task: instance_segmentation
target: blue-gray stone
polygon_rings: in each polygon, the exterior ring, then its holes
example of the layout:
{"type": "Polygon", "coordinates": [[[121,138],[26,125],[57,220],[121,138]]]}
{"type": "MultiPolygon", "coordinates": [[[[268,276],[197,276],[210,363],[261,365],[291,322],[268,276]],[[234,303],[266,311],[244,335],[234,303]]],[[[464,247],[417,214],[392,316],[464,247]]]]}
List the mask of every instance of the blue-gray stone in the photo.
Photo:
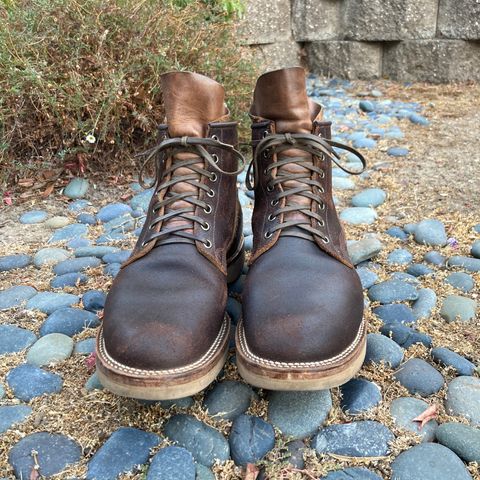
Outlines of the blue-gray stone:
{"type": "Polygon", "coordinates": [[[97,290],[89,290],[83,294],[82,299],[82,303],[85,310],[92,312],[96,312],[103,309],[105,304],[106,299],[106,295],[104,292],[97,290]]]}
{"type": "Polygon", "coordinates": [[[347,456],[356,457],[369,457],[386,456],[389,452],[389,442],[394,441],[394,436],[388,428],[380,423],[375,421],[366,420],[344,424],[331,425],[320,430],[318,434],[313,438],[312,447],[319,453],[330,453],[347,456]]]}
{"type": "Polygon", "coordinates": [[[0,399],[3,399],[5,396],[5,388],[0,383],[0,399]]]}
{"type": "Polygon", "coordinates": [[[65,188],[62,193],[67,197],[71,199],[78,199],[83,198],[86,194],[89,188],[89,183],[87,179],[81,178],[73,178],[65,188]]]}
{"type": "Polygon", "coordinates": [[[407,269],[407,273],[416,277],[419,277],[433,274],[434,270],[427,266],[427,265],[419,263],[415,263],[410,265],[409,265],[407,269]]]}
{"type": "Polygon", "coordinates": [[[374,383],[364,379],[354,378],[340,387],[341,394],[342,398],[341,403],[341,408],[352,416],[366,411],[379,404],[382,399],[380,388],[374,383]]]}
{"type": "Polygon", "coordinates": [[[97,221],[95,215],[94,215],[90,213],[83,212],[78,215],[76,219],[78,223],[89,225],[96,225],[97,221]]]}
{"type": "Polygon", "coordinates": [[[88,355],[95,351],[96,345],[96,339],[94,338],[87,338],[87,339],[79,341],[75,344],[74,351],[75,354],[88,355]]]}
{"type": "Polygon", "coordinates": [[[65,293],[47,292],[40,292],[27,301],[26,309],[39,310],[46,314],[50,314],[59,309],[71,306],[79,302],[79,297],[75,295],[65,293]]]}
{"type": "Polygon", "coordinates": [[[226,310],[232,321],[236,326],[237,323],[240,319],[242,315],[242,305],[236,300],[232,297],[228,297],[227,302],[226,310]]]}
{"type": "Polygon", "coordinates": [[[14,470],[16,478],[21,479],[31,479],[34,468],[37,463],[39,468],[38,473],[43,478],[48,478],[63,471],[68,465],[77,463],[82,458],[82,448],[78,443],[65,435],[42,432],[37,432],[29,435],[23,438],[10,449],[9,456],[9,462],[14,470]],[[34,457],[32,451],[38,452],[34,457]]]}
{"type": "Polygon", "coordinates": [[[6,381],[16,397],[21,400],[27,402],[36,397],[47,394],[57,393],[61,391],[63,384],[62,378],[57,374],[43,370],[33,365],[27,364],[22,364],[9,371],[6,377],[6,381]]]}
{"type": "Polygon", "coordinates": [[[417,226],[417,224],[413,223],[406,223],[403,228],[406,233],[410,235],[410,234],[414,234],[417,226]]]}
{"type": "Polygon", "coordinates": [[[74,213],[76,213],[84,210],[90,205],[89,201],[83,199],[79,199],[72,202],[67,206],[68,210],[74,213]]]}
{"type": "Polygon", "coordinates": [[[0,272],[13,270],[14,269],[24,268],[32,263],[32,258],[30,255],[22,254],[16,254],[14,255],[0,256],[0,272]]]}
{"type": "Polygon", "coordinates": [[[428,318],[431,314],[436,305],[437,297],[435,291],[428,288],[418,289],[418,298],[412,305],[412,311],[415,318],[417,320],[421,318],[428,318]]]}
{"type": "Polygon", "coordinates": [[[408,148],[400,147],[391,147],[387,150],[387,154],[390,156],[397,157],[403,157],[408,155],[410,153],[409,152],[408,148]]]}
{"type": "Polygon", "coordinates": [[[429,251],[424,255],[424,259],[426,262],[436,266],[444,266],[446,262],[446,257],[436,251],[429,251]]]}
{"type": "Polygon", "coordinates": [[[356,265],[360,264],[360,263],[370,259],[374,256],[378,254],[383,248],[383,244],[374,236],[367,236],[359,241],[349,242],[347,246],[348,253],[353,264],[356,265]]]}
{"type": "Polygon", "coordinates": [[[85,384],[85,388],[87,391],[98,390],[103,390],[104,388],[99,379],[96,370],[88,379],[86,383],[85,384]]]}
{"type": "Polygon", "coordinates": [[[59,248],[45,248],[40,250],[34,255],[33,262],[36,267],[40,268],[45,265],[54,265],[70,257],[70,254],[67,250],[59,248]]]}
{"type": "Polygon", "coordinates": [[[471,255],[479,259],[480,259],[480,240],[476,240],[473,244],[471,248],[471,255]]]}
{"type": "Polygon", "coordinates": [[[0,325],[0,355],[19,352],[27,348],[35,342],[37,338],[35,334],[29,330],[24,329],[14,325],[0,325]]]}
{"type": "Polygon", "coordinates": [[[245,466],[249,463],[255,464],[265,456],[275,445],[275,431],[271,425],[258,417],[242,414],[236,418],[233,422],[229,438],[230,449],[232,458],[237,465],[245,466]]]}
{"type": "Polygon", "coordinates": [[[385,323],[397,323],[410,324],[415,322],[416,320],[411,309],[403,304],[389,304],[385,305],[382,305],[373,309],[373,313],[381,319],[385,323]]]}
{"type": "Polygon", "coordinates": [[[118,263],[122,264],[126,261],[127,261],[130,256],[132,251],[130,250],[121,250],[111,253],[109,253],[102,257],[102,261],[107,264],[114,263],[118,263]]]}
{"type": "Polygon", "coordinates": [[[56,275],[63,275],[69,273],[79,272],[85,270],[89,268],[94,268],[98,267],[101,263],[100,259],[92,256],[88,257],[84,257],[69,259],[63,261],[54,266],[53,271],[56,275]]]}
{"type": "Polygon", "coordinates": [[[474,426],[480,426],[480,379],[472,376],[461,376],[455,378],[449,383],[445,403],[447,413],[464,417],[474,426]]]}
{"type": "Polygon", "coordinates": [[[72,272],[57,276],[51,280],[50,284],[51,288],[64,288],[68,286],[73,287],[83,284],[87,283],[88,277],[84,274],[76,272],[72,272]]]}
{"type": "Polygon", "coordinates": [[[147,211],[148,207],[153,194],[153,189],[148,189],[134,196],[130,201],[130,205],[133,210],[138,210],[147,211]]]}
{"type": "Polygon", "coordinates": [[[169,446],[159,450],[152,460],[146,476],[146,480],[195,480],[196,474],[196,467],[192,456],[190,452],[182,447],[173,446],[169,446]]]}
{"type": "Polygon", "coordinates": [[[24,421],[32,412],[32,408],[26,405],[9,405],[5,406],[0,406],[0,435],[8,430],[13,426],[24,421]]]}
{"type": "Polygon", "coordinates": [[[451,422],[442,424],[437,431],[437,438],[438,442],[451,450],[466,462],[476,462],[480,465],[480,430],[476,428],[459,423],[451,422]]]}
{"type": "Polygon", "coordinates": [[[374,285],[377,280],[378,280],[378,276],[376,273],[369,269],[365,267],[361,267],[357,269],[357,273],[360,279],[362,286],[363,289],[367,289],[374,285]]]}
{"type": "Polygon", "coordinates": [[[198,463],[196,465],[196,475],[195,480],[216,480],[216,477],[210,469],[198,463]]]}
{"type": "Polygon", "coordinates": [[[88,246],[86,247],[82,247],[75,250],[74,254],[76,258],[85,257],[95,257],[101,260],[105,255],[113,253],[119,252],[119,248],[108,246],[88,246]]]}
{"type": "Polygon", "coordinates": [[[472,376],[474,373],[476,368],[474,364],[462,356],[455,352],[444,347],[438,347],[431,350],[431,356],[434,361],[443,365],[453,367],[456,371],[458,375],[465,376],[472,376]]]}
{"type": "Polygon", "coordinates": [[[331,472],[326,475],[323,480],[383,480],[378,475],[365,468],[361,467],[350,467],[348,468],[331,472]]]}
{"type": "Polygon", "coordinates": [[[471,476],[468,472],[464,464],[458,456],[450,450],[442,445],[426,442],[415,446],[401,453],[392,463],[392,480],[472,480],[471,476]]]}
{"type": "Polygon", "coordinates": [[[303,439],[309,437],[314,434],[327,418],[332,407],[332,400],[329,390],[322,390],[318,391],[274,391],[269,394],[268,415],[268,420],[286,436],[295,439],[303,439]]]}
{"type": "Polygon", "coordinates": [[[87,247],[91,245],[91,243],[88,239],[84,238],[75,238],[67,242],[66,246],[71,249],[76,250],[74,249],[80,248],[87,247]]]}
{"type": "Polygon", "coordinates": [[[420,422],[412,421],[428,409],[429,405],[428,403],[420,399],[408,397],[401,397],[393,400],[390,406],[390,412],[396,424],[422,437],[422,442],[430,442],[435,440],[435,436],[438,425],[437,421],[433,419],[428,421],[422,428],[420,422]]]}
{"type": "Polygon", "coordinates": [[[84,224],[76,223],[65,226],[55,231],[51,238],[48,241],[48,243],[52,243],[71,240],[80,237],[85,237],[88,232],[88,226],[84,224]]]}
{"type": "Polygon", "coordinates": [[[392,237],[397,238],[401,240],[406,240],[408,239],[408,235],[402,228],[397,226],[394,226],[387,229],[385,233],[392,237]]]}
{"type": "Polygon", "coordinates": [[[31,211],[25,212],[25,213],[21,215],[19,219],[20,223],[25,224],[35,224],[44,222],[47,218],[49,214],[45,211],[41,210],[33,210],[31,211]]]}
{"type": "Polygon", "coordinates": [[[445,298],[440,311],[440,315],[448,322],[452,322],[456,320],[459,320],[463,322],[467,322],[475,318],[477,307],[477,302],[469,298],[457,295],[450,295],[445,298]]]}
{"type": "Polygon", "coordinates": [[[108,222],[113,219],[123,215],[128,214],[132,212],[132,207],[126,204],[122,203],[112,203],[114,204],[109,204],[101,208],[97,214],[97,219],[104,223],[108,222]]]}
{"type": "Polygon", "coordinates": [[[408,283],[397,280],[388,280],[372,286],[367,293],[371,301],[376,301],[384,304],[412,300],[416,300],[418,297],[418,293],[416,288],[408,283]]]}
{"type": "Polygon", "coordinates": [[[411,285],[418,286],[420,285],[420,281],[414,276],[405,272],[399,271],[394,271],[389,279],[393,280],[397,280],[403,282],[405,282],[411,285]]]}
{"type": "Polygon", "coordinates": [[[247,411],[255,394],[250,386],[241,382],[230,380],[225,380],[215,385],[205,396],[204,405],[210,416],[223,419],[232,420],[247,411]]]}
{"type": "Polygon", "coordinates": [[[416,227],[414,234],[414,238],[417,243],[422,244],[433,246],[442,246],[446,245],[447,241],[447,237],[444,224],[441,221],[433,219],[429,219],[419,222],[416,227]]]}
{"type": "Polygon", "coordinates": [[[68,336],[72,336],[83,331],[86,328],[96,328],[100,323],[98,316],[91,312],[85,310],[74,308],[61,308],[52,313],[43,323],[40,328],[40,335],[43,336],[52,333],[61,333],[68,336]]]}
{"type": "Polygon", "coordinates": [[[104,268],[104,274],[115,278],[120,271],[121,269],[121,264],[119,263],[109,263],[111,264],[107,264],[104,268]]]}
{"type": "Polygon", "coordinates": [[[98,245],[103,245],[118,241],[124,240],[126,237],[125,233],[119,232],[110,232],[108,233],[100,236],[96,239],[95,243],[98,245]]]}
{"type": "Polygon", "coordinates": [[[121,216],[117,217],[104,224],[104,229],[107,234],[122,233],[132,231],[135,227],[135,221],[130,214],[125,214],[121,216]]]}
{"type": "Polygon", "coordinates": [[[476,233],[480,233],[480,223],[478,224],[476,224],[473,228],[473,229],[476,233]]]}
{"type": "Polygon", "coordinates": [[[352,179],[348,178],[337,177],[333,177],[332,180],[332,186],[334,190],[353,190],[355,187],[355,183],[352,179]]]}
{"type": "Polygon", "coordinates": [[[223,462],[230,458],[230,450],[228,442],[222,434],[217,430],[201,422],[191,415],[179,414],[171,417],[165,425],[164,430],[165,434],[173,441],[190,451],[197,462],[210,468],[216,460],[223,462]]]}
{"type": "Polygon", "coordinates": [[[399,323],[390,323],[381,327],[380,332],[384,335],[390,338],[399,345],[404,348],[408,348],[414,344],[420,343],[428,347],[432,346],[432,341],[431,337],[412,328],[399,323]]]}
{"type": "Polygon", "coordinates": [[[451,256],[447,262],[447,266],[452,267],[461,267],[468,271],[473,272],[480,272],[480,259],[463,256],[451,256]]]}
{"type": "Polygon", "coordinates": [[[30,286],[24,285],[17,285],[4,290],[0,290],[0,310],[8,309],[13,307],[17,307],[31,298],[38,293],[37,292],[36,289],[30,286]]]}
{"type": "Polygon", "coordinates": [[[392,264],[409,264],[413,260],[413,256],[408,250],[404,249],[395,249],[388,255],[387,259],[387,263],[392,264]]]}
{"type": "Polygon", "coordinates": [[[360,138],[353,141],[353,147],[359,149],[363,148],[370,149],[375,148],[377,144],[378,143],[374,140],[370,138],[360,138]]]}
{"type": "Polygon", "coordinates": [[[54,364],[69,358],[72,352],[74,343],[72,339],[64,334],[52,333],[42,337],[36,342],[32,346],[28,351],[26,359],[27,363],[35,365],[39,367],[46,365],[54,364]]]}
{"type": "Polygon", "coordinates": [[[163,400],[159,402],[162,408],[167,409],[168,409],[174,406],[178,408],[189,408],[194,405],[194,401],[192,397],[183,397],[183,398],[167,400],[163,400]]]}
{"type": "Polygon", "coordinates": [[[359,102],[359,109],[365,112],[373,112],[375,109],[375,105],[371,102],[367,100],[363,100],[359,102]]]}
{"type": "Polygon", "coordinates": [[[370,188],[362,191],[357,194],[352,198],[351,202],[354,207],[376,207],[381,205],[385,202],[386,198],[386,193],[384,190],[377,188],[370,188]]]}
{"type": "Polygon", "coordinates": [[[378,364],[383,363],[388,364],[393,368],[398,368],[404,357],[403,349],[399,345],[389,338],[380,334],[371,333],[367,335],[367,347],[365,361],[366,364],[373,363],[378,364]]]}
{"type": "Polygon", "coordinates": [[[370,224],[374,223],[377,218],[377,214],[375,210],[371,208],[367,207],[351,207],[343,210],[340,214],[340,219],[348,223],[356,225],[365,224],[370,224]]]}
{"type": "Polygon", "coordinates": [[[155,434],[143,431],[139,429],[128,427],[121,427],[113,433],[94,455],[88,463],[88,468],[86,476],[86,480],[114,480],[118,478],[120,474],[130,472],[138,465],[142,465],[146,463],[150,454],[150,449],[158,445],[161,439],[155,434]]]}
{"type": "Polygon", "coordinates": [[[475,284],[473,278],[469,274],[462,272],[454,272],[445,277],[445,282],[454,287],[464,292],[469,292],[474,288],[475,284]]]}
{"type": "Polygon", "coordinates": [[[444,386],[444,380],[441,374],[432,366],[424,360],[416,358],[412,358],[399,367],[398,371],[394,373],[394,378],[412,394],[418,394],[424,397],[437,393],[444,386]]]}
{"type": "Polygon", "coordinates": [[[430,123],[425,117],[417,113],[413,113],[408,116],[408,117],[411,122],[415,124],[424,126],[428,126],[430,123]]]}
{"type": "Polygon", "coordinates": [[[295,440],[288,443],[286,447],[286,456],[285,460],[291,465],[298,469],[302,469],[305,467],[304,454],[306,447],[303,441],[299,440],[295,440]]]}

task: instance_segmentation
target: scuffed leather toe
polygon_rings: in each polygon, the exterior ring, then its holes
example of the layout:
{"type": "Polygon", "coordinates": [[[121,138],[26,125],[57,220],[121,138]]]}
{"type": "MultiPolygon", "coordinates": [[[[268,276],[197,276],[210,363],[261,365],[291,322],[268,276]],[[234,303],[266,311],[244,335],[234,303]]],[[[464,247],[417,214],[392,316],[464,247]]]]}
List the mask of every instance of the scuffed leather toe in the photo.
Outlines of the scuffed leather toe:
{"type": "Polygon", "coordinates": [[[363,311],[363,296],[361,284],[356,271],[348,267],[319,249],[313,242],[295,237],[280,237],[276,245],[259,257],[251,267],[248,273],[243,296],[244,326],[247,343],[252,353],[262,358],[284,362],[314,362],[329,359],[341,353],[353,343],[361,326],[363,311]]]}
{"type": "Polygon", "coordinates": [[[206,353],[216,339],[223,321],[227,295],[226,280],[216,267],[199,253],[193,244],[173,244],[155,248],[147,255],[124,267],[115,279],[106,301],[103,323],[103,328],[106,350],[112,358],[123,365],[146,370],[162,370],[182,367],[198,360],[206,353]]]}

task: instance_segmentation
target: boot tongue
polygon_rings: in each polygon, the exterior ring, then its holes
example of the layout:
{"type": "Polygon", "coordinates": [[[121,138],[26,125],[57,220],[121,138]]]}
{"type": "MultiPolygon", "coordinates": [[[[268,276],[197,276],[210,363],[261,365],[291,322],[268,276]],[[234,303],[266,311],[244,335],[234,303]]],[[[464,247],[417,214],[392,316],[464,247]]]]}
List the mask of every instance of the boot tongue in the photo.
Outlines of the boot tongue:
{"type": "Polygon", "coordinates": [[[274,121],[276,125],[276,133],[310,133],[312,129],[312,108],[306,92],[304,68],[292,67],[267,73],[258,78],[255,89],[253,103],[250,111],[251,115],[274,121]]]}
{"type": "Polygon", "coordinates": [[[222,119],[228,112],[224,102],[224,88],[215,81],[202,75],[190,72],[170,72],[161,75],[161,81],[165,111],[170,137],[190,136],[195,137],[206,137],[209,123],[222,119]]]}
{"type": "MultiPolygon", "coordinates": [[[[275,133],[312,133],[313,120],[321,118],[322,110],[320,105],[308,99],[306,90],[304,69],[296,67],[271,72],[263,75],[258,79],[254,94],[254,100],[250,112],[256,121],[267,119],[275,122],[275,133]]],[[[294,174],[305,174],[310,175],[310,171],[306,168],[295,163],[287,163],[279,168],[278,171],[272,171],[272,175],[279,176],[294,174]]],[[[291,148],[278,155],[278,161],[291,157],[292,159],[300,157],[306,161],[312,161],[311,155],[301,150],[291,148]]],[[[301,195],[290,195],[287,199],[287,205],[302,205],[307,209],[311,209],[312,203],[310,199],[301,195]]],[[[300,211],[293,211],[284,214],[284,221],[298,220],[311,222],[309,217],[300,211]]],[[[305,186],[305,185],[295,180],[290,180],[282,183],[284,191],[305,186]]],[[[291,227],[282,231],[283,235],[295,234],[302,231],[297,227],[291,227]]]]}

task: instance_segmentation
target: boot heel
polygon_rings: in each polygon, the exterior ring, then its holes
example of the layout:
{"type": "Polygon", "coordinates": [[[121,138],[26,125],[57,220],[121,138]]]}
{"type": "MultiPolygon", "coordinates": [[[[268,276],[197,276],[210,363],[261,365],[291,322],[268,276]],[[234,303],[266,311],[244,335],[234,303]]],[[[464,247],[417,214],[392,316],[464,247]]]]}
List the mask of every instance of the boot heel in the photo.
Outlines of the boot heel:
{"type": "Polygon", "coordinates": [[[242,245],[240,250],[233,258],[229,260],[227,267],[227,283],[229,284],[235,282],[239,277],[241,275],[245,259],[245,252],[243,246],[243,239],[242,241],[242,245]]]}

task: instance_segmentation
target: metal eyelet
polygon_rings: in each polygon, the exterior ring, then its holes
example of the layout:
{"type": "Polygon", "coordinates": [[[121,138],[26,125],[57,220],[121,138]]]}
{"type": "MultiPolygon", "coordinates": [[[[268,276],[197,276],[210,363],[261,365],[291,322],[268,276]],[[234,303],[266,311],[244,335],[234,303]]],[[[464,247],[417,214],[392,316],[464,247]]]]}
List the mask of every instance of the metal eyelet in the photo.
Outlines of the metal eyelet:
{"type": "Polygon", "coordinates": [[[217,135],[213,135],[210,137],[214,140],[218,141],[219,139],[217,135]]]}
{"type": "Polygon", "coordinates": [[[330,243],[330,241],[328,237],[322,237],[322,241],[326,244],[330,243]]]}
{"type": "Polygon", "coordinates": [[[211,205],[207,204],[206,208],[203,209],[206,214],[210,214],[212,211],[213,210],[211,205]]]}
{"type": "Polygon", "coordinates": [[[215,191],[212,189],[211,188],[209,192],[207,192],[207,196],[210,196],[208,197],[213,198],[215,195],[215,191]]]}
{"type": "Polygon", "coordinates": [[[271,213],[268,217],[269,222],[270,221],[274,221],[277,217],[272,214],[271,213]]]}
{"type": "Polygon", "coordinates": [[[271,238],[273,235],[274,234],[268,231],[266,233],[265,231],[264,237],[267,239],[271,238]]]}
{"type": "Polygon", "coordinates": [[[141,246],[142,248],[146,247],[147,243],[148,242],[143,241],[145,242],[142,242],[141,246]]]}
{"type": "Polygon", "coordinates": [[[262,152],[262,156],[264,159],[268,159],[268,153],[266,150],[262,152]]]}
{"type": "Polygon", "coordinates": [[[324,179],[325,177],[325,173],[322,169],[319,174],[320,178],[324,179]]]}
{"type": "Polygon", "coordinates": [[[325,207],[325,203],[322,202],[320,205],[320,208],[322,211],[325,210],[326,206],[325,207]]]}
{"type": "Polygon", "coordinates": [[[271,206],[275,206],[279,204],[279,200],[273,200],[270,202],[271,206]]]}
{"type": "Polygon", "coordinates": [[[325,192],[325,191],[323,187],[317,187],[319,191],[319,192],[324,194],[325,192]]]}
{"type": "Polygon", "coordinates": [[[212,247],[212,243],[211,241],[207,239],[208,240],[206,240],[203,242],[205,246],[205,248],[210,249],[212,247]]]}
{"type": "Polygon", "coordinates": [[[218,177],[216,173],[214,172],[212,172],[210,177],[210,181],[213,183],[217,181],[218,177]]]}
{"type": "Polygon", "coordinates": [[[200,225],[202,229],[206,231],[210,230],[210,224],[207,222],[205,222],[205,225],[201,224],[200,225]]]}
{"type": "Polygon", "coordinates": [[[270,185],[266,185],[268,186],[266,188],[267,192],[272,192],[274,189],[274,187],[270,185]]]}
{"type": "Polygon", "coordinates": [[[325,226],[325,222],[322,220],[318,220],[317,222],[319,226],[323,227],[325,226]]]}
{"type": "Polygon", "coordinates": [[[263,137],[264,138],[268,136],[269,132],[268,130],[265,130],[262,135],[263,137]]]}
{"type": "Polygon", "coordinates": [[[219,162],[219,158],[217,154],[212,154],[212,156],[211,154],[212,158],[216,164],[219,162]]]}

